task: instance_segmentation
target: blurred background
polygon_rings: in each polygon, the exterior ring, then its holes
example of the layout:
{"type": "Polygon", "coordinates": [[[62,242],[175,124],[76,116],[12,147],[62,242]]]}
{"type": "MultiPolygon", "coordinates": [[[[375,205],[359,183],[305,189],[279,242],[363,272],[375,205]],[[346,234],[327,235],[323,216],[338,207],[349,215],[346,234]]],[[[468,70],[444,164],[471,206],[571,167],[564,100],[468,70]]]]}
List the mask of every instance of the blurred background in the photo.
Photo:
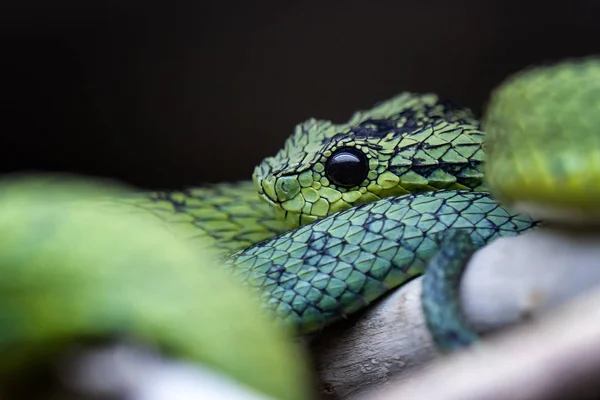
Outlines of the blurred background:
{"type": "Polygon", "coordinates": [[[356,109],[366,108],[403,90],[435,92],[480,112],[492,88],[509,74],[534,63],[557,60],[566,57],[600,53],[600,3],[592,0],[577,0],[557,2],[502,0],[413,0],[193,1],[71,0],[50,1],[4,0],[0,6],[0,124],[1,172],[29,169],[67,171],[111,177],[145,188],[175,188],[207,182],[250,178],[254,165],[278,149],[296,124],[312,116],[343,123],[356,109]]]}

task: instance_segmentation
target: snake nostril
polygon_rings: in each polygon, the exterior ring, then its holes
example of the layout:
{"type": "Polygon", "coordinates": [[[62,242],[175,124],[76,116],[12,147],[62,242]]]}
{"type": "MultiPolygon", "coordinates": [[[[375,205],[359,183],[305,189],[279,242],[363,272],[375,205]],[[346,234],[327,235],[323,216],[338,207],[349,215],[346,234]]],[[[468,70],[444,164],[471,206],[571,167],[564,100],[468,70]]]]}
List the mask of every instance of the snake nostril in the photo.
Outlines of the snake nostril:
{"type": "Polygon", "coordinates": [[[282,202],[290,199],[297,195],[300,191],[300,186],[295,176],[286,176],[278,178],[275,184],[275,191],[278,200],[282,202]]]}

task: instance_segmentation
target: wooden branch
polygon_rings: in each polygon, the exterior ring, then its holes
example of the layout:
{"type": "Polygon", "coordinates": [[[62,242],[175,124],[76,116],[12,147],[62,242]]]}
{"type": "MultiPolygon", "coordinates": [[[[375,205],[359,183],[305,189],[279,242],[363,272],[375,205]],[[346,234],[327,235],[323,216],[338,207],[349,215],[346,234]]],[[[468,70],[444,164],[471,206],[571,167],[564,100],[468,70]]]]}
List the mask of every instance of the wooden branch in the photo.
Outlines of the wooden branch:
{"type": "Polygon", "coordinates": [[[316,360],[317,373],[322,382],[322,391],[328,398],[344,399],[381,385],[392,377],[407,378],[436,357],[438,353],[434,346],[426,326],[420,306],[421,280],[417,279],[410,282],[394,292],[384,301],[371,308],[357,319],[331,327],[311,343],[311,352],[316,360]]]}
{"type": "Polygon", "coordinates": [[[600,391],[600,310],[600,289],[558,308],[536,320],[510,330],[486,341],[484,345],[446,358],[440,358],[425,372],[409,382],[395,383],[379,392],[373,392],[363,398],[371,400],[411,399],[446,400],[502,400],[507,399],[516,400],[595,399],[600,391]]]}

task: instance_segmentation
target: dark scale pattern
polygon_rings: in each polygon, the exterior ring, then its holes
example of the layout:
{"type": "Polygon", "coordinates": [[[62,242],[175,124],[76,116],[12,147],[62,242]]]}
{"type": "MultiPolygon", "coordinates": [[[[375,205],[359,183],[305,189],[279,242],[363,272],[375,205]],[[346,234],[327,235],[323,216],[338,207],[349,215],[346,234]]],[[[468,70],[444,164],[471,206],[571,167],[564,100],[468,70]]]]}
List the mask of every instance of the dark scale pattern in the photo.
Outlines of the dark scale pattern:
{"type": "Polygon", "coordinates": [[[251,181],[217,184],[174,192],[162,191],[109,199],[108,203],[119,207],[131,207],[136,210],[150,213],[164,222],[166,227],[175,231],[186,239],[193,241],[204,247],[214,248],[220,254],[225,256],[256,243],[273,237],[286,230],[282,222],[275,220],[273,209],[260,199],[251,181]]]}
{"type": "MultiPolygon", "coordinates": [[[[446,121],[455,122],[463,124],[470,124],[474,123],[473,117],[469,110],[444,100],[438,100],[432,104],[422,104],[418,107],[404,109],[383,119],[378,119],[370,118],[360,123],[355,127],[351,128],[348,134],[358,137],[369,138],[381,138],[391,133],[396,135],[409,134],[423,127],[426,123],[430,123],[439,119],[446,121]]],[[[382,105],[385,102],[381,102],[374,107],[382,105]]]]}
{"type": "Polygon", "coordinates": [[[464,271],[470,259],[477,248],[473,243],[468,233],[463,230],[455,230],[442,233],[439,238],[440,249],[429,262],[422,283],[421,301],[426,322],[433,339],[439,349],[445,352],[451,351],[466,347],[474,343],[478,339],[478,335],[471,327],[463,316],[459,301],[460,281],[464,271]]]}
{"type": "Polygon", "coordinates": [[[335,137],[354,137],[366,139],[379,139],[391,134],[395,136],[414,133],[415,131],[441,121],[469,126],[471,130],[480,128],[480,124],[469,109],[460,107],[443,100],[432,94],[419,95],[411,93],[403,93],[391,99],[378,103],[370,110],[356,112],[346,124],[334,124],[330,121],[312,118],[296,126],[293,134],[289,137],[284,146],[275,156],[265,159],[258,175],[262,177],[270,173],[276,174],[285,171],[300,170],[306,155],[322,150],[322,145],[329,143],[335,137]]]}
{"type": "Polygon", "coordinates": [[[475,244],[481,246],[498,236],[513,236],[536,225],[528,217],[512,214],[482,192],[462,191],[436,191],[389,198],[355,207],[329,216],[238,252],[226,261],[246,284],[260,292],[267,306],[279,318],[297,327],[300,333],[307,334],[315,332],[332,322],[363,308],[393,288],[422,273],[427,261],[438,248],[436,233],[451,229],[465,229],[475,244]]]}
{"type": "Polygon", "coordinates": [[[418,175],[433,188],[443,188],[444,184],[460,184],[467,188],[478,189],[482,183],[483,175],[480,167],[484,161],[484,153],[482,147],[485,133],[473,129],[473,125],[456,122],[449,122],[442,118],[424,127],[403,134],[404,137],[414,139],[410,141],[405,141],[406,145],[396,147],[390,162],[389,170],[400,176],[409,172],[418,175]]]}

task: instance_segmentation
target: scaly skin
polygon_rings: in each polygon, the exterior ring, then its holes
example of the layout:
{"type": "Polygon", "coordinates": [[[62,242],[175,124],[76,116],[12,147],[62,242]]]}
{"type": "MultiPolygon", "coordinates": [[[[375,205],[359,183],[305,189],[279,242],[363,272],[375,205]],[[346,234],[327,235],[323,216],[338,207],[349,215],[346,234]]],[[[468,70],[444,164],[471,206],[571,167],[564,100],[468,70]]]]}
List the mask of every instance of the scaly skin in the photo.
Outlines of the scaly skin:
{"type": "Polygon", "coordinates": [[[227,255],[260,241],[269,239],[288,230],[358,204],[375,201],[389,196],[441,189],[482,189],[483,134],[479,124],[470,111],[440,100],[436,95],[403,93],[377,105],[370,110],[356,112],[345,124],[335,125],[330,121],[311,119],[297,126],[281,151],[274,156],[266,158],[255,170],[253,177],[254,183],[248,181],[218,184],[176,192],[156,192],[120,199],[124,203],[145,209],[162,218],[167,224],[176,223],[184,226],[199,245],[217,248],[222,255],[227,255]],[[341,146],[361,148],[369,161],[369,176],[359,185],[351,187],[338,187],[328,180],[325,166],[328,156],[341,146]]]}
{"type": "Polygon", "coordinates": [[[301,334],[313,333],[340,318],[359,310],[397,286],[423,272],[425,262],[439,247],[432,234],[451,227],[468,229],[481,245],[497,236],[514,234],[530,227],[533,222],[508,213],[484,195],[468,192],[482,190],[483,133],[470,111],[439,100],[437,96],[403,93],[368,110],[357,112],[346,124],[336,125],[328,121],[309,120],[299,125],[278,154],[265,159],[254,171],[255,190],[246,182],[175,193],[154,193],[121,201],[159,217],[169,226],[186,226],[186,236],[204,245],[220,247],[222,255],[238,250],[227,262],[242,280],[259,291],[269,307],[286,323],[294,325],[301,334]],[[360,150],[369,166],[364,178],[350,185],[337,185],[327,164],[339,148],[360,150]],[[443,190],[440,194],[406,195],[443,190]],[[370,222],[367,217],[389,222],[370,222]],[[383,231],[372,231],[380,223],[383,231]],[[274,238],[289,228],[296,229],[274,238]],[[362,203],[370,204],[356,209],[362,203]]]}
{"type": "MultiPolygon", "coordinates": [[[[485,184],[495,196],[513,210],[520,211],[558,227],[562,225],[598,225],[600,216],[597,204],[600,197],[600,130],[600,58],[590,58],[571,60],[548,66],[530,68],[512,76],[494,91],[484,117],[485,128],[488,133],[485,143],[488,159],[486,167],[485,184]]],[[[458,283],[461,272],[475,249],[469,242],[469,237],[463,237],[444,244],[443,249],[429,263],[424,281],[423,300],[427,323],[439,346],[445,351],[468,346],[477,341],[477,335],[465,321],[457,304],[458,283]],[[449,276],[458,275],[458,280],[445,279],[449,276]]]]}
{"type": "Polygon", "coordinates": [[[447,352],[457,350],[471,345],[479,339],[477,334],[469,325],[461,310],[459,300],[460,282],[464,271],[470,259],[479,246],[473,240],[469,233],[463,230],[458,229],[443,232],[439,242],[440,248],[428,262],[426,272],[423,276],[421,298],[424,317],[434,342],[440,351],[447,352]]]}
{"type": "Polygon", "coordinates": [[[233,255],[228,261],[235,274],[260,293],[268,308],[281,320],[296,327],[301,334],[313,333],[335,321],[359,310],[409,279],[423,272],[426,262],[440,248],[435,235],[453,229],[465,230],[479,247],[496,237],[514,235],[535,225],[529,218],[509,213],[485,193],[468,191],[434,191],[389,198],[355,207],[293,230],[269,241],[256,244],[233,255]]]}
{"type": "Polygon", "coordinates": [[[378,104],[371,110],[356,112],[346,124],[335,125],[329,121],[311,119],[297,126],[294,133],[275,156],[267,158],[254,170],[253,179],[262,198],[275,208],[278,218],[286,221],[290,228],[304,224],[338,211],[344,210],[358,204],[375,201],[385,197],[403,195],[415,192],[444,189],[480,189],[483,176],[480,168],[484,158],[482,147],[483,136],[479,123],[468,109],[461,108],[441,100],[433,94],[403,93],[393,98],[378,104]],[[346,187],[335,184],[327,169],[327,163],[335,151],[344,148],[353,148],[364,154],[368,163],[368,172],[365,177],[346,187]]]}
{"type": "MultiPolygon", "coordinates": [[[[434,338],[442,348],[453,349],[467,345],[478,337],[463,321],[457,301],[457,286],[467,258],[473,251],[499,236],[515,235],[537,225],[531,218],[510,212],[491,199],[483,190],[484,135],[470,111],[440,101],[436,96],[403,93],[366,111],[357,112],[347,123],[338,125],[314,119],[299,125],[279,153],[264,160],[254,171],[253,183],[227,184],[175,193],[159,192],[108,199],[106,203],[155,216],[184,237],[205,246],[219,248],[222,256],[235,252],[226,262],[236,276],[261,295],[264,305],[281,321],[296,328],[299,334],[310,334],[365,307],[398,286],[425,271],[423,291],[424,310],[434,338]],[[336,176],[329,164],[344,151],[358,160],[348,179],[336,176]],[[447,232],[440,243],[437,234],[447,232]]],[[[567,63],[554,68],[523,72],[494,93],[485,120],[490,137],[485,143],[488,156],[485,185],[509,205],[543,204],[583,216],[597,215],[596,200],[599,196],[600,144],[597,133],[600,104],[600,62],[593,60],[583,63],[567,63]]]]}
{"type": "Polygon", "coordinates": [[[148,212],[164,221],[167,228],[176,228],[179,234],[194,242],[200,247],[215,249],[221,256],[225,256],[259,242],[273,237],[288,230],[283,222],[275,219],[273,209],[258,197],[254,185],[250,180],[240,182],[211,185],[174,192],[163,191],[137,194],[108,199],[108,203],[116,206],[133,207],[141,212],[148,212]]]}
{"type": "MultiPolygon", "coordinates": [[[[53,352],[73,337],[94,337],[125,332],[167,347],[175,354],[215,366],[260,389],[281,398],[304,399],[301,367],[285,361],[292,355],[283,335],[261,323],[258,307],[217,268],[210,268],[214,258],[193,253],[179,240],[134,214],[151,215],[194,244],[221,249],[221,256],[239,250],[224,261],[233,274],[258,293],[274,317],[308,335],[363,308],[411,278],[424,272],[423,303],[428,325],[441,348],[456,349],[478,340],[461,317],[457,301],[459,277],[471,252],[500,236],[513,236],[538,225],[531,218],[508,211],[482,190],[483,134],[470,112],[443,104],[434,96],[402,94],[367,111],[357,113],[344,125],[312,120],[299,126],[282,151],[259,166],[253,177],[264,204],[249,181],[175,193],[159,192],[137,195],[120,195],[100,201],[125,213],[111,217],[89,203],[84,207],[53,201],[73,194],[71,186],[46,190],[37,182],[12,190],[1,184],[3,244],[3,312],[4,371],[12,371],[53,352]],[[345,186],[333,183],[326,164],[339,147],[352,148],[368,161],[368,171],[360,181],[345,186]],[[254,367],[256,358],[271,363],[268,373],[254,367]],[[253,345],[236,347],[241,331],[253,345]],[[228,329],[230,322],[245,329],[228,329]],[[272,205],[281,219],[276,221],[272,205]]],[[[597,216],[596,200],[599,196],[600,142],[597,129],[600,116],[600,61],[591,60],[521,73],[495,92],[485,120],[489,131],[487,183],[499,198],[511,205],[543,205],[571,216],[597,216]]],[[[541,215],[555,215],[544,208],[541,215]]]]}

